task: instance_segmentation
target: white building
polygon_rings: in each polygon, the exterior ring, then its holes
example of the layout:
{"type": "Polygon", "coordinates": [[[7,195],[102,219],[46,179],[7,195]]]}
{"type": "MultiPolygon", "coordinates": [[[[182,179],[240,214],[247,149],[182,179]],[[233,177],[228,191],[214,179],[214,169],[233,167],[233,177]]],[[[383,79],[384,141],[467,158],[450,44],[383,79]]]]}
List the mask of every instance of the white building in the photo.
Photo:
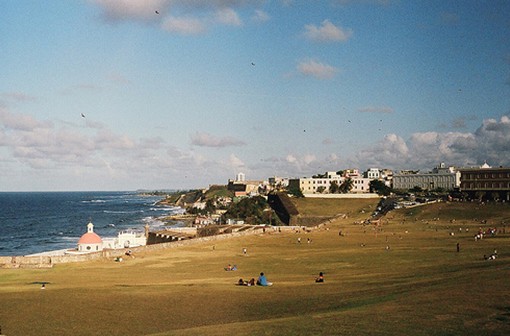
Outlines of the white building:
{"type": "Polygon", "coordinates": [[[117,238],[105,238],[103,241],[103,248],[114,249],[118,249],[127,248],[146,245],[147,238],[146,235],[148,233],[144,233],[131,230],[126,230],[118,233],[117,238]]]}
{"type": "Polygon", "coordinates": [[[443,162],[440,165],[436,167],[429,173],[420,173],[404,172],[400,174],[395,174],[392,180],[394,189],[401,190],[406,190],[418,187],[424,190],[432,190],[440,188],[447,190],[451,190],[460,187],[460,172],[455,170],[453,167],[447,167],[443,162]]]}
{"type": "Polygon", "coordinates": [[[303,194],[329,193],[332,181],[335,181],[339,185],[346,179],[335,172],[327,172],[321,177],[306,177],[297,179],[293,179],[289,180],[289,186],[293,185],[299,187],[299,188],[303,194]]]}
{"type": "Polygon", "coordinates": [[[352,180],[353,184],[352,185],[352,189],[349,191],[352,193],[368,193],[370,190],[370,181],[374,179],[360,177],[358,178],[353,178],[352,180]]]}
{"type": "Polygon", "coordinates": [[[286,188],[289,184],[289,178],[279,177],[275,176],[273,177],[269,177],[268,180],[269,185],[273,188],[277,188],[275,189],[282,188],[286,188]]]}
{"type": "Polygon", "coordinates": [[[366,173],[366,178],[373,180],[375,179],[379,179],[381,178],[381,174],[379,169],[377,168],[370,168],[366,173]]]}
{"type": "Polygon", "coordinates": [[[103,250],[103,241],[100,236],[94,233],[93,229],[94,225],[90,222],[87,226],[87,232],[81,236],[78,242],[77,246],[78,252],[84,253],[97,252],[103,250]]]}

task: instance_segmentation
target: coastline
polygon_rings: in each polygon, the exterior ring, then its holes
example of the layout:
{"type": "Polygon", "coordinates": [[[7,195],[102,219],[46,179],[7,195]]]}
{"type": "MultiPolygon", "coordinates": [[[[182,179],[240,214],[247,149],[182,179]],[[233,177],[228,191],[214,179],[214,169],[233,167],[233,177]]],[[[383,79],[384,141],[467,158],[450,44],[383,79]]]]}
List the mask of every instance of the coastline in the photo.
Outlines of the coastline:
{"type": "Polygon", "coordinates": [[[156,204],[166,198],[162,196],[143,195],[133,192],[102,192],[31,192],[3,193],[0,201],[0,220],[2,232],[0,239],[0,256],[57,255],[62,254],[61,250],[76,249],[79,238],[87,231],[86,226],[88,222],[93,222],[96,233],[103,239],[115,239],[121,231],[132,231],[143,232],[145,225],[149,225],[151,231],[160,230],[173,225],[181,226],[185,224],[166,220],[165,216],[183,212],[181,208],[165,202],[156,204]]]}

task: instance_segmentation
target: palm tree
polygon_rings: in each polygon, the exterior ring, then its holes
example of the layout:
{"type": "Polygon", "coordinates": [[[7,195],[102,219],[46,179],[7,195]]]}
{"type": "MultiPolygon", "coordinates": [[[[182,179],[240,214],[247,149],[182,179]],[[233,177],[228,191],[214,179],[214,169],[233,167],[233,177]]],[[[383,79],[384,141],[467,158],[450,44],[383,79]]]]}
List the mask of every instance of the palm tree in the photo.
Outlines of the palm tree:
{"type": "Polygon", "coordinates": [[[344,180],[339,187],[339,192],[342,193],[347,193],[351,190],[353,186],[353,182],[351,178],[348,178],[344,180]]]}

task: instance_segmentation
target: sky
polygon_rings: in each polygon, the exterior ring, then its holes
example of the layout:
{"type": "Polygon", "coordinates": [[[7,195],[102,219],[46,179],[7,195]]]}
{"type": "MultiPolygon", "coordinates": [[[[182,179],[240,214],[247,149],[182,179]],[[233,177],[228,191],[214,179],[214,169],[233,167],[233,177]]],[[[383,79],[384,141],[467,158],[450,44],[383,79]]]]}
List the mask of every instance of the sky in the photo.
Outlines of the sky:
{"type": "Polygon", "coordinates": [[[5,0],[0,2],[0,191],[68,191],[205,188],[211,184],[225,184],[242,171],[250,181],[275,176],[295,178],[350,168],[365,170],[372,168],[431,170],[440,163],[458,167],[478,166],[486,162],[493,166],[510,166],[510,1],[386,0],[208,0],[79,0],[71,1],[5,0]]]}

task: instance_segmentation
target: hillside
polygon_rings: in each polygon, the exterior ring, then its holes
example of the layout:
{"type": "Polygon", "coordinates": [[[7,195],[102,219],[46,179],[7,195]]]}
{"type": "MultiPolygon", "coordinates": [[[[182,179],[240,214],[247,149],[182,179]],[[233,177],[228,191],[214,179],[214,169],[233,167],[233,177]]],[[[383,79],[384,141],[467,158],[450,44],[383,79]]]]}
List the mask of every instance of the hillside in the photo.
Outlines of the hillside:
{"type": "Polygon", "coordinates": [[[299,199],[296,203],[301,213],[315,215],[350,214],[311,232],[273,231],[234,238],[199,242],[186,246],[136,255],[120,263],[109,260],[73,264],[57,265],[51,269],[0,269],[0,322],[3,333],[9,336],[24,335],[165,335],[338,335],[508,335],[510,331],[510,292],[505,289],[510,267],[510,234],[500,222],[510,218],[508,204],[479,205],[464,203],[443,203],[390,212],[380,226],[356,224],[375,204],[360,202],[322,202],[317,200],[299,199]],[[256,277],[262,270],[275,285],[268,288],[236,286],[238,279],[256,277]],[[499,232],[476,242],[472,236],[481,227],[485,230],[496,225],[499,232]],[[320,271],[325,273],[325,282],[319,285],[313,281],[320,271]],[[491,254],[495,249],[498,254],[496,260],[485,260],[482,256],[491,254]],[[237,265],[237,271],[226,272],[223,268],[228,264],[237,265]],[[40,282],[47,282],[45,291],[40,289],[40,282]]]}
{"type": "Polygon", "coordinates": [[[203,190],[197,190],[181,191],[173,193],[167,195],[166,198],[157,203],[164,205],[174,205],[178,206],[185,207],[190,204],[197,202],[205,202],[211,199],[222,197],[233,197],[234,195],[232,191],[227,190],[227,186],[223,185],[212,185],[208,188],[203,190]]]}

